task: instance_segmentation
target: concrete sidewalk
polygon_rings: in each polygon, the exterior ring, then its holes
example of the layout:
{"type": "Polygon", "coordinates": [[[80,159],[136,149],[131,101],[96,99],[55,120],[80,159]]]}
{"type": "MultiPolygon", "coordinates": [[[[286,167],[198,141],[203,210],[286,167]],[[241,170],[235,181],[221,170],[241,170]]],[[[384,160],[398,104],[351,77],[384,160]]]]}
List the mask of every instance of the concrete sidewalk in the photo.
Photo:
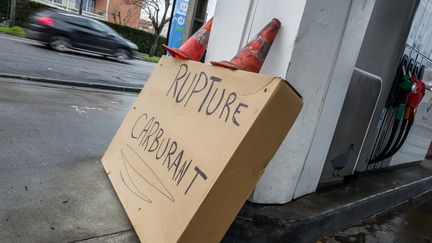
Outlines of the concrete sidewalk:
{"type": "Polygon", "coordinates": [[[73,80],[54,79],[50,78],[29,76],[13,74],[4,73],[0,73],[0,78],[13,79],[18,79],[31,81],[50,84],[70,86],[87,88],[98,89],[108,90],[112,91],[131,92],[138,93],[142,91],[142,86],[135,85],[113,84],[108,83],[104,82],[85,82],[73,80]]]}

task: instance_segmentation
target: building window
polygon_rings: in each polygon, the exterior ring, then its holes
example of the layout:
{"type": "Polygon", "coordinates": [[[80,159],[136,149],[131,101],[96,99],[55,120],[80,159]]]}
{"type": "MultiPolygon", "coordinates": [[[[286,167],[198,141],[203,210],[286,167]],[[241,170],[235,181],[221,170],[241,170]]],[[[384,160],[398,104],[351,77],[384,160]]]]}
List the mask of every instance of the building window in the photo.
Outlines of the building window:
{"type": "MultiPolygon", "coordinates": [[[[83,1],[82,6],[82,10],[84,11],[93,13],[95,8],[95,0],[81,0],[83,1]]],[[[82,3],[78,0],[75,3],[75,8],[78,9],[80,8],[80,3],[82,3]]],[[[59,0],[61,1],[63,0],[59,0]]]]}

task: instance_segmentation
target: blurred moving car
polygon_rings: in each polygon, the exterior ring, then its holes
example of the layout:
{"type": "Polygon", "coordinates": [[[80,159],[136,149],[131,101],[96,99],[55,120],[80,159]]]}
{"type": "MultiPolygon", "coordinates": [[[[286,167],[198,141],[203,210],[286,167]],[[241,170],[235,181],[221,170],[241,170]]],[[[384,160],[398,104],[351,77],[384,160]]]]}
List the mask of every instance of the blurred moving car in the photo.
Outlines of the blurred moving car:
{"type": "Polygon", "coordinates": [[[36,40],[46,43],[54,50],[64,52],[72,49],[85,50],[101,54],[107,57],[110,56],[115,57],[117,60],[122,61],[136,57],[138,49],[136,44],[122,37],[116,32],[106,25],[93,19],[71,13],[58,10],[45,9],[34,13],[30,17],[27,26],[27,37],[36,40]]]}

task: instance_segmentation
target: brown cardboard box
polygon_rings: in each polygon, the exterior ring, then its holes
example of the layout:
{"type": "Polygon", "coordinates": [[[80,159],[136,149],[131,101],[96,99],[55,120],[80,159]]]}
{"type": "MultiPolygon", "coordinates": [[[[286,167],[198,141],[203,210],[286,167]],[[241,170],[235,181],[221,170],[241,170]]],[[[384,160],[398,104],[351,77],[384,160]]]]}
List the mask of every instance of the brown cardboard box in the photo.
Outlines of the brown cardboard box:
{"type": "Polygon", "coordinates": [[[163,242],[219,242],[252,190],[298,115],[302,105],[301,97],[284,80],[270,76],[240,71],[235,71],[191,61],[181,61],[163,56],[117,132],[102,160],[105,169],[141,241],[154,243],[163,242]]]}

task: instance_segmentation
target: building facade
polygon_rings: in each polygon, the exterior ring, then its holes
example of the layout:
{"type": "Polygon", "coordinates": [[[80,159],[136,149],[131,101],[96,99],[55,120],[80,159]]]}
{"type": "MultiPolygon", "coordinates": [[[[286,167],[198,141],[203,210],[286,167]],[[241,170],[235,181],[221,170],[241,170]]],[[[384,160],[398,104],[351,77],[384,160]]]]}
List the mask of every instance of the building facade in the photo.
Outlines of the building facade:
{"type": "Polygon", "coordinates": [[[79,0],[32,0],[49,6],[55,8],[77,13],[79,12],[80,6],[82,4],[82,15],[113,23],[124,25],[135,28],[139,28],[141,9],[139,6],[131,4],[126,4],[121,0],[82,0],[82,2],[79,0]]]}

